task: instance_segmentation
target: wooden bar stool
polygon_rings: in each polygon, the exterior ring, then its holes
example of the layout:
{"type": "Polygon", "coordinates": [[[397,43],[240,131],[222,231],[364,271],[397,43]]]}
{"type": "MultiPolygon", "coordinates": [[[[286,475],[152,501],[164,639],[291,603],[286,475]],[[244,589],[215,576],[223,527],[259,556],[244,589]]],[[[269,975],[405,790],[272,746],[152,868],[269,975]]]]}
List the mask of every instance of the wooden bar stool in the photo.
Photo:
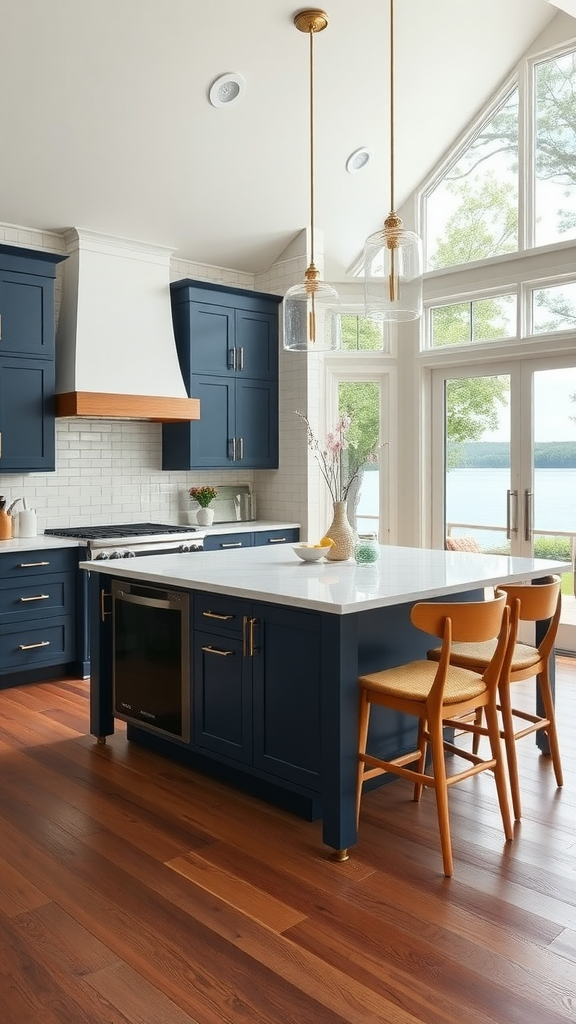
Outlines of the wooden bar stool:
{"type": "MultiPolygon", "coordinates": [[[[511,607],[511,618],[530,623],[549,620],[549,624],[539,644],[534,646],[517,642],[509,651],[504,663],[499,688],[499,702],[502,724],[500,734],[505,743],[514,815],[517,820],[521,819],[521,802],[517,763],[516,742],[527,735],[543,730],[548,738],[557,785],[564,785],[549,667],[561,615],[561,580],[559,576],[550,576],[534,584],[503,584],[498,588],[507,594],[507,604],[511,607]],[[536,676],[543,714],[532,714],[512,706],[511,684],[536,676]]],[[[494,650],[494,641],[480,645],[455,643],[452,647],[451,658],[452,665],[471,669],[478,672],[483,671],[494,650]]],[[[428,652],[429,659],[437,660],[441,654],[441,647],[428,652]]],[[[478,750],[480,730],[474,739],[474,751],[478,750]]]]}
{"type": "MultiPolygon", "coordinates": [[[[452,876],[453,869],[448,806],[448,787],[490,768],[494,772],[501,815],[506,839],[512,840],[512,828],[507,795],[506,777],[496,705],[497,687],[510,636],[509,611],[504,593],[500,592],[490,601],[462,603],[420,602],[411,609],[411,621],[418,629],[443,639],[438,665],[427,659],[360,676],[359,757],[357,795],[357,814],[359,818],[363,781],[388,772],[398,775],[414,783],[414,800],[419,801],[424,786],[435,789],[438,820],[445,876],[452,876]],[[371,704],[376,704],[417,717],[419,721],[417,750],[387,760],[366,753],[371,704]],[[487,759],[444,739],[443,727],[457,724],[454,720],[484,708],[491,747],[491,757],[487,759]],[[451,665],[450,660],[453,640],[476,643],[494,640],[494,653],[484,671],[480,673],[451,665]],[[463,757],[469,766],[458,773],[446,776],[445,751],[463,757]],[[428,743],[431,747],[432,773],[425,771],[428,743]]],[[[476,733],[476,720],[464,722],[465,731],[476,733]]]]}

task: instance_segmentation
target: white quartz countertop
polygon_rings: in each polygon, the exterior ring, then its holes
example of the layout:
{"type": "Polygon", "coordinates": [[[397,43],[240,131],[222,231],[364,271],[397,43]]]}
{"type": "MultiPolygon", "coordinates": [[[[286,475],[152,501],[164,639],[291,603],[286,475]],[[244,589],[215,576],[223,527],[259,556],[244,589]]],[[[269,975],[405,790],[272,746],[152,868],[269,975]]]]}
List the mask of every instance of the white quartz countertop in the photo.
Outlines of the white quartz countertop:
{"type": "Polygon", "coordinates": [[[273,548],[258,547],[222,552],[199,552],[191,554],[156,555],[138,559],[121,559],[110,562],[81,562],[82,569],[166,587],[173,586],[337,614],[345,614],[465,591],[502,582],[519,581],[573,569],[569,563],[547,560],[416,548],[381,546],[379,562],[367,565],[358,565],[354,562],[302,562],[288,544],[273,548]]]}

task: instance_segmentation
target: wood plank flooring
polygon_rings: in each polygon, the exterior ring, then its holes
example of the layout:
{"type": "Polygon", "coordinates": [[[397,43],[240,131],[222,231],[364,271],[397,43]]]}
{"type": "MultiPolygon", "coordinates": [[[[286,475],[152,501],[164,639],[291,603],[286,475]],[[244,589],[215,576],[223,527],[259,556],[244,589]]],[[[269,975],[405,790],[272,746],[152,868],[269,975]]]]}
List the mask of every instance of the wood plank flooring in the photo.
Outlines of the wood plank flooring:
{"type": "MultiPolygon", "coordinates": [[[[88,732],[88,684],[72,679],[0,690],[0,1021],[4,1024],[370,1024],[565,1024],[576,1020],[576,661],[558,658],[557,706],[565,774],[565,788],[557,790],[549,758],[540,756],[530,736],[519,745],[524,813],[512,843],[504,842],[492,779],[486,773],[453,789],[450,796],[456,874],[448,881],[442,874],[433,794],[426,793],[420,806],[412,803],[410,785],[400,781],[364,796],[358,845],[347,863],[335,864],[322,844],[320,823],[307,823],[126,742],[121,725],[106,746],[98,746],[88,732]]],[[[533,682],[515,688],[531,707],[533,682]]]]}

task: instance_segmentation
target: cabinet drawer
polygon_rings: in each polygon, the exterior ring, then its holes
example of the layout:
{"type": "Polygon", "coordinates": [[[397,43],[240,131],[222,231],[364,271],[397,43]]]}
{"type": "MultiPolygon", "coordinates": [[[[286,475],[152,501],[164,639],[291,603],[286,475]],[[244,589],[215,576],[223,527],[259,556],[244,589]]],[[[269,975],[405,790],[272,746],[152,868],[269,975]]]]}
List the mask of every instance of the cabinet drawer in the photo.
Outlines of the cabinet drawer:
{"type": "Polygon", "coordinates": [[[246,547],[250,547],[254,545],[254,536],[252,532],[248,531],[246,532],[230,533],[218,535],[207,535],[204,540],[204,550],[221,550],[236,549],[246,547]]]}
{"type": "Polygon", "coordinates": [[[228,634],[241,637],[242,633],[244,616],[250,612],[250,606],[240,600],[220,595],[211,595],[203,593],[196,596],[194,600],[194,627],[201,630],[228,634]]]}
{"type": "Polygon", "coordinates": [[[296,543],[299,539],[299,529],[294,528],[290,529],[261,531],[254,531],[254,545],[257,546],[271,545],[285,543],[296,543]]]}
{"type": "Polygon", "coordinates": [[[74,620],[72,615],[57,619],[47,619],[19,626],[0,626],[0,673],[4,672],[31,669],[37,666],[70,662],[74,659],[75,650],[74,633],[74,620]]]}
{"type": "Polygon", "coordinates": [[[57,548],[53,549],[47,549],[0,553],[0,578],[23,578],[74,570],[78,567],[79,556],[79,549],[73,548],[57,548]]]}
{"type": "Polygon", "coordinates": [[[16,581],[5,581],[0,591],[0,623],[15,622],[26,620],[36,621],[42,618],[53,617],[73,611],[75,584],[70,573],[61,573],[38,577],[28,578],[16,581]]]}

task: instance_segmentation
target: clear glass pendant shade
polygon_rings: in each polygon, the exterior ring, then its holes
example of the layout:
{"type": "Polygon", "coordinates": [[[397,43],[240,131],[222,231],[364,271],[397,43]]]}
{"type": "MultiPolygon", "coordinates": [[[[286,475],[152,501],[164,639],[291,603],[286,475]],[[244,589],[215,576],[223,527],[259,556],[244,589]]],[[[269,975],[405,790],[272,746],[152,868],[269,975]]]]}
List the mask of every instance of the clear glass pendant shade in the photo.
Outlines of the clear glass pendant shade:
{"type": "Polygon", "coordinates": [[[283,330],[283,345],[285,350],[302,352],[333,351],[340,347],[341,318],[339,297],[336,291],[328,284],[319,280],[318,270],[308,268],[304,282],[292,287],[286,292],[282,306],[283,330]]]}
{"type": "Polygon", "coordinates": [[[366,241],[364,252],[364,283],[366,316],[372,319],[384,321],[407,321],[418,319],[422,314],[423,304],[422,249],[421,239],[416,233],[404,229],[401,219],[392,213],[386,220],[384,229],[370,235],[366,241]]]}

